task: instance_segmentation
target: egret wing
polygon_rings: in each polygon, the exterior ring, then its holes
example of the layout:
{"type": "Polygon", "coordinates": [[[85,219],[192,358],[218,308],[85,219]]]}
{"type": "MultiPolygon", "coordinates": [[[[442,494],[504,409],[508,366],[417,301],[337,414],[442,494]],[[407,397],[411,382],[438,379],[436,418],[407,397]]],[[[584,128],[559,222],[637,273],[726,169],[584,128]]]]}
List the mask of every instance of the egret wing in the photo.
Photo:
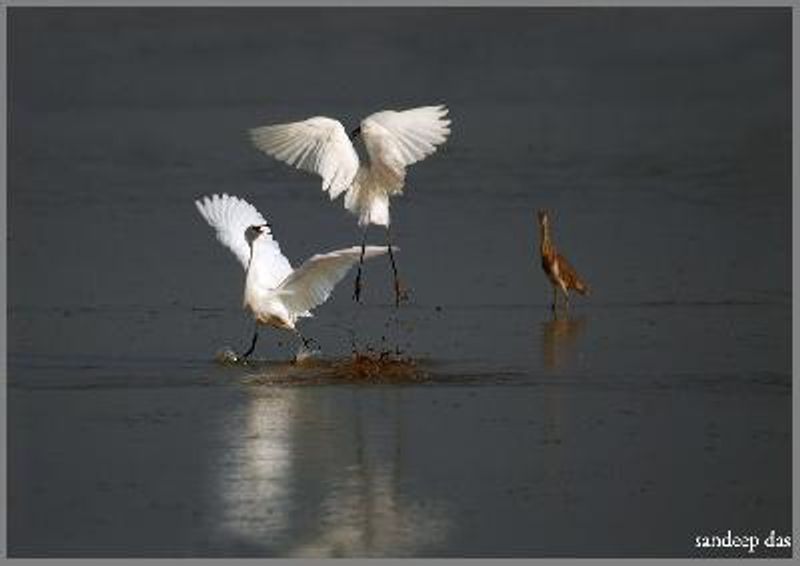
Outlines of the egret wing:
{"type": "MultiPolygon", "coordinates": [[[[322,254],[312,256],[282,282],[278,290],[282,296],[282,300],[291,312],[298,313],[309,311],[325,302],[329,297],[335,285],[343,279],[351,267],[360,261],[361,247],[356,246],[322,254]]],[[[385,254],[389,248],[378,246],[366,246],[364,255],[365,259],[385,254]]]]}
{"type": "MultiPolygon", "coordinates": [[[[253,205],[240,198],[225,194],[219,195],[215,194],[195,201],[197,209],[209,225],[215,229],[217,239],[232,251],[246,270],[250,259],[250,247],[245,236],[245,232],[249,226],[258,226],[268,224],[264,218],[253,205]]],[[[282,253],[279,245],[270,234],[265,233],[260,238],[260,244],[256,248],[253,260],[266,275],[264,283],[273,288],[292,271],[289,261],[282,253]]]]}
{"type": "Polygon", "coordinates": [[[250,130],[250,136],[255,147],[265,153],[299,169],[322,176],[322,188],[333,199],[350,187],[358,169],[359,163],[358,156],[343,126],[339,121],[325,117],[315,117],[299,122],[258,127],[250,130]]]}
{"type": "Polygon", "coordinates": [[[253,245],[253,256],[249,274],[252,279],[252,284],[261,289],[275,289],[293,270],[289,261],[281,252],[279,244],[272,236],[271,231],[261,234],[253,245]]]}
{"type": "Polygon", "coordinates": [[[451,122],[447,117],[448,110],[444,105],[419,107],[403,111],[384,111],[373,114],[362,120],[361,130],[366,148],[370,158],[370,167],[379,175],[386,178],[390,187],[390,192],[399,192],[402,188],[406,167],[423,159],[436,151],[437,146],[446,140],[450,132],[449,126],[451,122]]]}

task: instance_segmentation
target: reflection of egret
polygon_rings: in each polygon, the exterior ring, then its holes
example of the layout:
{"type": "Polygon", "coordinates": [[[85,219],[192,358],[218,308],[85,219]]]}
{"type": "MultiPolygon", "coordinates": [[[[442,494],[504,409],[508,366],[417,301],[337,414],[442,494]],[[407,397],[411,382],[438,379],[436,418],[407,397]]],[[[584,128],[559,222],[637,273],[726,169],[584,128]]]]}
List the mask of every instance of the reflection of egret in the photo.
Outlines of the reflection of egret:
{"type": "Polygon", "coordinates": [[[416,549],[440,543],[445,535],[448,523],[443,507],[435,503],[424,506],[419,502],[409,503],[398,497],[391,475],[386,468],[379,467],[371,471],[368,480],[355,479],[347,486],[331,494],[324,504],[329,514],[317,530],[290,551],[291,556],[341,557],[348,556],[407,556],[414,553],[416,549]]]}
{"type": "Polygon", "coordinates": [[[221,496],[221,519],[219,527],[228,534],[252,544],[269,544],[287,528],[290,490],[292,414],[295,401],[295,391],[284,389],[277,395],[255,395],[250,399],[243,414],[232,416],[224,430],[224,445],[218,489],[221,496]],[[233,424],[238,420],[242,421],[240,426],[233,424]]]}
{"type": "Polygon", "coordinates": [[[436,544],[442,541],[446,534],[448,523],[443,505],[436,501],[414,501],[403,495],[400,488],[403,470],[403,435],[402,410],[395,401],[392,422],[384,422],[385,434],[378,436],[374,435],[375,419],[388,419],[388,413],[373,411],[368,420],[362,414],[375,407],[371,403],[366,409],[360,405],[361,397],[355,398],[352,446],[354,450],[349,468],[353,471],[335,490],[330,490],[322,504],[326,512],[320,518],[320,528],[292,549],[291,556],[344,556],[409,555],[419,548],[436,544]]]}
{"type": "Polygon", "coordinates": [[[552,370],[562,366],[572,357],[575,343],[578,337],[582,332],[586,324],[586,316],[573,319],[559,317],[555,314],[552,320],[543,322],[541,335],[542,343],[542,364],[547,369],[552,370]]]}
{"type": "MultiPolygon", "coordinates": [[[[408,555],[441,542],[446,533],[447,523],[443,506],[434,499],[415,499],[403,491],[404,455],[402,444],[402,404],[389,404],[384,396],[365,398],[362,391],[355,394],[352,405],[344,404],[340,395],[322,395],[316,388],[250,387],[252,394],[241,418],[234,416],[228,427],[223,448],[224,459],[218,483],[223,513],[223,536],[230,537],[260,553],[295,556],[408,555]]],[[[397,401],[398,392],[392,392],[390,401],[397,401]]]]}

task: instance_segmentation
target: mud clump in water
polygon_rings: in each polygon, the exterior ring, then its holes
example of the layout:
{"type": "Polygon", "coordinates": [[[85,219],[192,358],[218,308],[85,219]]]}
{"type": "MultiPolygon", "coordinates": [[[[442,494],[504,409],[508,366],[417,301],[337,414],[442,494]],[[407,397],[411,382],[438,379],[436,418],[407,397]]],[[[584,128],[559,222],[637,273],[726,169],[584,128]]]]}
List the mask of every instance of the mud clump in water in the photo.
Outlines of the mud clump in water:
{"type": "Polygon", "coordinates": [[[350,359],[334,362],[331,368],[335,378],[355,382],[380,383],[414,383],[426,381],[425,374],[414,360],[385,351],[380,353],[366,352],[368,353],[354,352],[350,359]]]}
{"type": "Polygon", "coordinates": [[[251,385],[314,385],[347,383],[352,384],[395,384],[422,383],[430,380],[428,373],[422,369],[417,361],[403,354],[399,349],[393,351],[385,350],[378,352],[369,347],[365,352],[354,351],[349,358],[325,359],[314,355],[297,357],[290,361],[277,361],[242,359],[227,347],[215,356],[217,363],[230,366],[240,366],[259,373],[246,375],[243,381],[251,385]]]}

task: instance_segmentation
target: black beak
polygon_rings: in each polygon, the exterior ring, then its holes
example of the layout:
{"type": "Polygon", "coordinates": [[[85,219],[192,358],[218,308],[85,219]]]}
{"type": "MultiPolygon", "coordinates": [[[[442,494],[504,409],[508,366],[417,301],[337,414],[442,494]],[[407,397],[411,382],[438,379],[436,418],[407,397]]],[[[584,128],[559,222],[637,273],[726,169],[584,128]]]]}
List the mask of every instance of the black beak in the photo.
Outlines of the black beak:
{"type": "Polygon", "coordinates": [[[355,140],[360,134],[361,132],[361,128],[360,126],[351,131],[349,137],[351,141],[355,140]]]}

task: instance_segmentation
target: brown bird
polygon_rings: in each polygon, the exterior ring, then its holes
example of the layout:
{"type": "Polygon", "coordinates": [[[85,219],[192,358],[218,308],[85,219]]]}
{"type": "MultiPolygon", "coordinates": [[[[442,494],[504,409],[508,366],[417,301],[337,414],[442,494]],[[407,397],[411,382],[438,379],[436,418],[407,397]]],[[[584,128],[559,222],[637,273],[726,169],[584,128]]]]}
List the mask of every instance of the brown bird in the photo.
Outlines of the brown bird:
{"type": "Polygon", "coordinates": [[[540,248],[542,268],[553,286],[553,300],[552,309],[556,311],[558,303],[558,290],[561,290],[565,298],[565,306],[569,308],[569,289],[574,290],[582,295],[588,294],[589,290],[588,286],[580,277],[564,256],[558,253],[554,245],[550,234],[549,217],[546,210],[538,210],[538,217],[540,232],[540,248]]]}

